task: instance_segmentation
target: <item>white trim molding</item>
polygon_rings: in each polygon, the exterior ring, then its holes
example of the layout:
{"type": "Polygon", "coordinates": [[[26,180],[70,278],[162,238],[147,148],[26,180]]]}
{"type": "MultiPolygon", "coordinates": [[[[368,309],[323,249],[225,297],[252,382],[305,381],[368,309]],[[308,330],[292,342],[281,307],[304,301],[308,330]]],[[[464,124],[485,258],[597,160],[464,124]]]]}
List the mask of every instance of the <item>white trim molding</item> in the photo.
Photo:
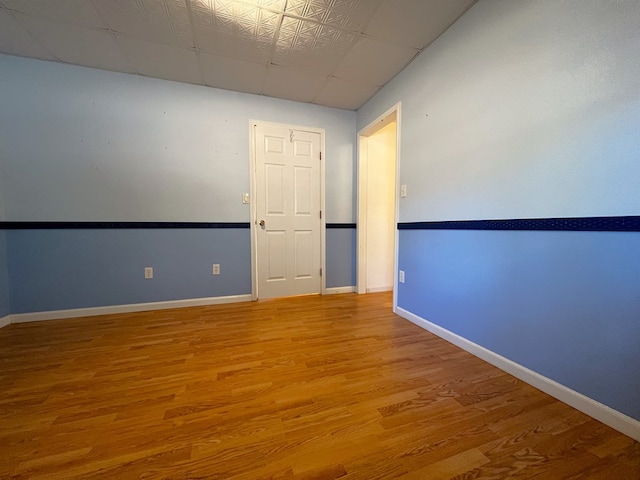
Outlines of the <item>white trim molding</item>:
{"type": "Polygon", "coordinates": [[[356,286],[345,286],[341,287],[327,287],[325,290],[324,294],[335,294],[354,293],[357,291],[356,286]]]}
{"type": "Polygon", "coordinates": [[[373,287],[369,288],[368,286],[366,289],[366,293],[373,293],[388,292],[393,291],[393,286],[391,285],[392,286],[373,287]]]}
{"type": "Polygon", "coordinates": [[[392,121],[396,122],[395,186],[394,225],[394,263],[393,270],[394,274],[393,293],[393,306],[397,305],[397,290],[399,238],[398,230],[395,226],[399,220],[400,184],[401,142],[401,102],[398,102],[367,125],[357,132],[357,237],[356,292],[360,294],[369,293],[382,290],[369,290],[366,285],[367,271],[367,250],[366,235],[367,225],[366,221],[367,215],[369,149],[368,138],[392,121]]]}
{"type": "Polygon", "coordinates": [[[2,328],[12,323],[11,320],[11,315],[8,315],[1,318],[0,319],[0,328],[2,328]]]}
{"type": "Polygon", "coordinates": [[[396,313],[405,319],[480,358],[508,373],[603,423],[640,442],[640,421],[626,415],[521,365],[435,324],[397,306],[396,313]]]}
{"type": "Polygon", "coordinates": [[[253,297],[249,294],[241,295],[212,297],[188,299],[169,301],[119,305],[61,310],[16,314],[10,315],[10,323],[22,323],[51,320],[92,316],[157,310],[210,305],[251,301],[253,297]]]}

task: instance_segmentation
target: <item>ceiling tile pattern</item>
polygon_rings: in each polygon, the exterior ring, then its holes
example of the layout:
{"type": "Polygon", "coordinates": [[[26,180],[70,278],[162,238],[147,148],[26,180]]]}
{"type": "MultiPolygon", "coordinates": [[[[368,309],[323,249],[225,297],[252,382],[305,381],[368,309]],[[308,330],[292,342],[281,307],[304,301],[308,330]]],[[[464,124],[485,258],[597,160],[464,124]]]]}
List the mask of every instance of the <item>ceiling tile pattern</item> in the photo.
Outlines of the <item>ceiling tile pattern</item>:
{"type": "Polygon", "coordinates": [[[355,38],[353,34],[327,25],[289,17],[285,17],[282,22],[272,61],[275,64],[326,75],[330,74],[352,45],[355,38]]]}
{"type": "Polygon", "coordinates": [[[0,43],[3,52],[15,55],[47,60],[57,60],[41,43],[31,36],[31,34],[21,25],[17,21],[9,11],[5,10],[0,10],[0,43]]]}
{"type": "Polygon", "coordinates": [[[110,70],[114,70],[129,73],[134,71],[126,57],[118,47],[112,35],[105,30],[85,28],[76,26],[66,25],[61,29],[57,23],[23,14],[16,13],[15,17],[19,22],[40,44],[45,46],[56,58],[63,62],[110,70]]]}
{"type": "Polygon", "coordinates": [[[352,82],[336,77],[330,77],[314,100],[318,103],[328,106],[350,109],[355,110],[365,102],[379,90],[379,87],[360,83],[352,82]]]}
{"type": "Polygon", "coordinates": [[[372,13],[381,2],[381,0],[288,0],[287,4],[286,13],[319,23],[328,25],[353,32],[360,32],[365,26],[372,13]]]}
{"type": "Polygon", "coordinates": [[[135,66],[138,73],[148,76],[181,82],[197,84],[202,84],[201,76],[196,55],[194,50],[179,48],[124,36],[118,36],[118,40],[135,66]]]}
{"type": "Polygon", "coordinates": [[[478,0],[0,0],[0,52],[16,55],[142,75],[354,110],[363,104],[478,0]]]}
{"type": "Polygon", "coordinates": [[[215,55],[211,55],[205,52],[200,52],[200,64],[205,85],[230,90],[256,94],[262,93],[262,88],[264,83],[267,67],[265,64],[251,62],[236,58],[215,55]]]}
{"type": "Polygon", "coordinates": [[[78,25],[90,28],[105,28],[106,26],[91,2],[87,2],[83,0],[3,0],[0,3],[7,9],[27,14],[55,22],[78,25]]]}
{"type": "Polygon", "coordinates": [[[369,37],[360,37],[352,47],[334,72],[334,76],[356,82],[380,86],[385,84],[400,70],[406,65],[419,53],[418,49],[402,46],[380,41],[369,37]]]}
{"type": "Polygon", "coordinates": [[[223,55],[266,64],[269,61],[275,36],[282,19],[282,14],[247,4],[232,2],[228,0],[193,0],[191,4],[195,36],[199,49],[204,52],[223,55]]]}
{"type": "Polygon", "coordinates": [[[366,28],[365,33],[385,41],[422,49],[432,43],[443,31],[442,26],[449,26],[476,1],[466,0],[397,0],[397,1],[384,1],[376,11],[366,28]],[[398,8],[401,3],[403,8],[398,8]]]}
{"type": "Polygon", "coordinates": [[[267,95],[302,102],[312,102],[316,95],[326,81],[325,76],[298,70],[290,69],[276,65],[270,65],[263,89],[263,93],[267,95]]]}
{"type": "MultiPolygon", "coordinates": [[[[111,30],[136,38],[172,46],[194,48],[194,42],[191,24],[186,3],[182,0],[100,0],[93,2],[111,30]]],[[[55,3],[60,0],[51,0],[55,3]]]]}

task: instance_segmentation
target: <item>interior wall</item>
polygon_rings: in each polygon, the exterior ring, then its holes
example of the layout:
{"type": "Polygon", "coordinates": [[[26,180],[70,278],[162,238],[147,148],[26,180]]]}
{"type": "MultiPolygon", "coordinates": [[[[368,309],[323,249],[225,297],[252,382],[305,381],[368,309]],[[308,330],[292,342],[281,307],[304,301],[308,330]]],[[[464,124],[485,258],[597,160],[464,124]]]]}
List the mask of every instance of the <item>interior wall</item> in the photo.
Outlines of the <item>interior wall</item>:
{"type": "Polygon", "coordinates": [[[638,294],[640,282],[640,233],[614,232],[568,232],[400,230],[399,268],[405,271],[405,283],[398,286],[398,306],[625,414],[640,420],[640,298],[638,294]]]}
{"type": "MultiPolygon", "coordinates": [[[[0,319],[10,314],[10,301],[8,264],[7,257],[7,251],[6,232],[0,229],[0,319]]],[[[4,207],[3,186],[2,163],[2,157],[0,154],[0,221],[4,221],[4,207]]]]}
{"type": "Polygon", "coordinates": [[[342,226],[338,225],[337,228],[327,228],[326,233],[326,269],[327,273],[326,280],[326,288],[349,287],[356,287],[356,264],[355,253],[357,250],[357,240],[356,229],[350,226],[342,226]]]}
{"type": "Polygon", "coordinates": [[[249,119],[324,128],[326,133],[326,216],[328,222],[354,222],[353,171],[355,112],[130,75],[16,57],[0,55],[0,76],[3,104],[0,114],[0,152],[2,156],[6,221],[158,221],[249,222],[249,206],[241,203],[242,193],[249,191],[249,119]]]}
{"type": "MultiPolygon", "coordinates": [[[[400,183],[407,184],[408,197],[400,199],[399,222],[637,215],[640,204],[640,95],[640,58],[636,53],[640,47],[640,3],[630,0],[577,2],[481,0],[358,112],[358,129],[363,127],[400,100],[403,107],[400,172],[400,183]]],[[[640,234],[633,232],[575,232],[400,230],[398,267],[406,272],[406,283],[398,285],[398,306],[640,421],[640,325],[637,320],[640,309],[640,270],[635,259],[640,258],[640,234]]]]}
{"type": "Polygon", "coordinates": [[[250,237],[247,229],[226,229],[94,229],[12,230],[7,233],[9,248],[9,270],[11,274],[11,305],[13,314],[113,305],[117,305],[251,294],[250,237]],[[147,265],[154,267],[153,279],[144,279],[144,269],[147,265]],[[220,264],[220,275],[211,275],[214,262],[220,264]]]}
{"type": "Polygon", "coordinates": [[[367,174],[366,264],[366,279],[367,291],[384,291],[393,289],[394,271],[395,215],[396,122],[390,122],[382,128],[368,137],[367,174]]]}
{"type": "Polygon", "coordinates": [[[609,1],[589,0],[582,2],[544,0],[521,2],[505,0],[481,0],[358,112],[358,129],[363,128],[401,99],[403,112],[400,183],[406,184],[410,195],[401,202],[400,221],[456,220],[625,215],[637,215],[640,202],[638,153],[640,149],[640,98],[637,87],[640,82],[639,30],[640,4],[634,0],[609,1]]]}
{"type": "Polygon", "coordinates": [[[8,268],[7,253],[6,232],[0,230],[0,320],[11,313],[10,302],[8,268]]]}
{"type": "MultiPolygon", "coordinates": [[[[93,69],[0,55],[0,77],[2,104],[0,111],[0,173],[4,184],[5,221],[136,222],[228,222],[249,224],[250,206],[241,202],[243,192],[249,192],[250,119],[325,128],[326,222],[353,223],[355,215],[354,188],[355,112],[93,69]]],[[[242,228],[187,229],[162,228],[145,230],[99,229],[17,230],[6,233],[12,313],[28,312],[246,294],[251,292],[250,229],[242,228]],[[144,280],[144,266],[154,266],[154,280],[144,280]],[[221,263],[221,276],[212,276],[212,263],[221,263]]],[[[355,248],[351,243],[327,243],[327,269],[339,259],[355,267],[355,248]]],[[[344,272],[326,272],[339,282],[344,272]]]]}

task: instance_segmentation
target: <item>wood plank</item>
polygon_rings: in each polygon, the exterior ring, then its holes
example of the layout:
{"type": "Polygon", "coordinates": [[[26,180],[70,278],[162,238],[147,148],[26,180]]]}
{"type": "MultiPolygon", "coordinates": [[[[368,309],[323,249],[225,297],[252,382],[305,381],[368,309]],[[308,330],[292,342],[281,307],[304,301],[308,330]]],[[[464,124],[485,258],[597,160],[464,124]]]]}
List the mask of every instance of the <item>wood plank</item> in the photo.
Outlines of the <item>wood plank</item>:
{"type": "Polygon", "coordinates": [[[0,330],[0,478],[123,478],[300,479],[473,478],[640,479],[640,444],[391,313],[391,293],[314,296],[10,325],[0,330]]]}

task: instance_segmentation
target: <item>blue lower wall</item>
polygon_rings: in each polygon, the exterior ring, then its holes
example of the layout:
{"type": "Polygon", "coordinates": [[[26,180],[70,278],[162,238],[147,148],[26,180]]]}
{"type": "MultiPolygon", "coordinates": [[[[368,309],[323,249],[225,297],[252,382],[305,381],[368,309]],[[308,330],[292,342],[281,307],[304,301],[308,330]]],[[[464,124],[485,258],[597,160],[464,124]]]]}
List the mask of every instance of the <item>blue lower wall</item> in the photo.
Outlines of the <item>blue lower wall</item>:
{"type": "Polygon", "coordinates": [[[356,285],[356,228],[328,228],[326,231],[326,287],[330,288],[356,285]]]}
{"type": "Polygon", "coordinates": [[[9,284],[8,273],[7,251],[6,238],[6,232],[0,230],[0,319],[10,314],[9,284]]]}
{"type": "Polygon", "coordinates": [[[11,230],[7,232],[12,313],[19,313],[138,303],[245,294],[251,294],[250,229],[56,229],[52,230],[11,230]],[[147,265],[154,267],[154,279],[144,280],[144,269],[147,265]],[[221,275],[212,276],[212,263],[221,264],[221,275]]]}
{"type": "MultiPolygon", "coordinates": [[[[45,229],[0,231],[0,315],[80,308],[247,294],[251,293],[250,229],[243,228],[194,228],[108,229],[45,229]],[[144,268],[148,266],[154,267],[154,279],[144,280],[144,268]],[[212,263],[221,264],[221,276],[212,276],[212,263]]],[[[327,229],[326,239],[327,287],[355,286],[355,229],[351,228],[327,229]]]]}
{"type": "Polygon", "coordinates": [[[640,233],[620,232],[494,231],[438,230],[400,230],[399,235],[399,268],[406,272],[406,282],[398,287],[398,306],[640,421],[640,233]]]}

